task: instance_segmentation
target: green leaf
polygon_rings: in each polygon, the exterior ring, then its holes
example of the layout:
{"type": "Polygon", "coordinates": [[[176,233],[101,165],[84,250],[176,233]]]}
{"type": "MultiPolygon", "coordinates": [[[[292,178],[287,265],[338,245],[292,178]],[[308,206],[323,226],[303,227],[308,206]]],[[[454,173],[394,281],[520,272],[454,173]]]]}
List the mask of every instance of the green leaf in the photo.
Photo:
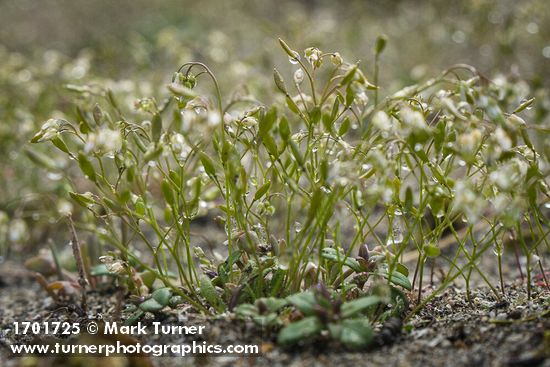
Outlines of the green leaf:
{"type": "Polygon", "coordinates": [[[382,303],[382,299],[377,296],[366,296],[347,302],[343,304],[341,310],[341,314],[343,318],[347,318],[351,317],[364,310],[377,304],[382,303]]]}
{"type": "Polygon", "coordinates": [[[371,325],[368,319],[364,318],[362,319],[350,319],[342,321],[341,326],[341,330],[340,339],[341,343],[347,346],[354,347],[363,347],[368,345],[372,341],[374,333],[371,325]]]}
{"type": "Polygon", "coordinates": [[[215,308],[217,312],[221,312],[225,311],[225,305],[212,284],[209,278],[203,277],[200,282],[200,293],[206,300],[211,306],[215,308]]]}
{"type": "Polygon", "coordinates": [[[167,306],[169,302],[172,292],[170,288],[165,287],[155,290],[152,294],[152,298],[160,304],[164,306],[167,306]]]}
{"type": "Polygon", "coordinates": [[[277,111],[274,105],[272,108],[271,107],[259,122],[259,129],[258,133],[261,138],[264,139],[267,134],[268,136],[268,134],[273,127],[275,123],[277,116],[277,111]]]}
{"type": "Polygon", "coordinates": [[[139,306],[140,309],[147,312],[157,312],[163,309],[165,306],[159,303],[159,302],[152,298],[146,300],[142,303],[139,306]]]}
{"type": "Polygon", "coordinates": [[[281,137],[284,141],[288,141],[291,133],[287,118],[283,115],[280,120],[279,123],[279,133],[281,137]]]}
{"type": "Polygon", "coordinates": [[[339,98],[335,98],[332,108],[331,112],[330,119],[331,122],[335,120],[339,113],[339,110],[340,102],[339,98]]]}
{"type": "Polygon", "coordinates": [[[344,264],[352,269],[356,272],[360,272],[364,271],[364,270],[356,259],[350,257],[346,257],[343,253],[339,252],[334,248],[325,247],[327,248],[323,248],[321,255],[324,258],[328,260],[344,264]]]}
{"type": "Polygon", "coordinates": [[[321,109],[317,106],[311,110],[310,115],[311,122],[314,126],[315,125],[320,121],[321,117],[321,109]]]}
{"type": "Polygon", "coordinates": [[[267,181],[257,190],[254,196],[254,201],[256,201],[263,197],[268,191],[271,185],[271,181],[267,181]]]}
{"type": "Polygon", "coordinates": [[[323,201],[323,196],[324,192],[319,188],[316,188],[311,198],[310,202],[310,206],[308,210],[308,221],[314,218],[318,215],[318,210],[321,205],[323,201]]]}
{"type": "Polygon", "coordinates": [[[388,273],[386,269],[382,269],[381,271],[377,273],[387,279],[392,283],[396,285],[398,285],[408,290],[412,290],[412,286],[408,277],[397,271],[393,271],[390,278],[388,273]]]}
{"type": "Polygon", "coordinates": [[[296,307],[305,315],[311,315],[314,311],[314,307],[317,303],[314,294],[310,291],[294,294],[285,299],[296,307]]]}
{"type": "Polygon", "coordinates": [[[409,275],[409,271],[407,267],[404,265],[400,263],[397,263],[395,269],[398,272],[404,275],[404,276],[408,276],[409,275]]]}
{"type": "Polygon", "coordinates": [[[81,108],[77,106],[76,109],[76,113],[79,124],[79,128],[82,134],[88,134],[91,130],[90,126],[85,115],[85,114],[81,108]]]}
{"type": "Polygon", "coordinates": [[[289,140],[289,145],[291,149],[292,154],[299,166],[303,168],[305,163],[304,158],[301,152],[300,151],[298,144],[292,139],[289,140]]]}
{"type": "Polygon", "coordinates": [[[279,295],[279,293],[282,287],[287,270],[286,270],[282,268],[277,268],[273,275],[270,286],[270,292],[271,296],[275,296],[279,295]]]}
{"type": "Polygon", "coordinates": [[[257,316],[253,317],[254,322],[259,325],[263,327],[267,327],[277,325],[281,323],[279,316],[275,313],[270,313],[266,315],[257,316]]]}
{"type": "Polygon", "coordinates": [[[67,146],[63,140],[58,136],[54,138],[51,141],[56,147],[65,153],[70,154],[69,150],[67,146]]]}
{"type": "Polygon", "coordinates": [[[151,124],[152,132],[152,137],[154,142],[158,142],[160,139],[161,134],[162,130],[162,119],[160,115],[161,114],[155,113],[152,119],[152,126],[151,124]]]}
{"type": "Polygon", "coordinates": [[[345,108],[349,108],[352,104],[355,99],[355,93],[353,89],[352,87],[351,89],[351,83],[346,89],[345,104],[345,108]]]}
{"type": "Polygon", "coordinates": [[[92,164],[84,153],[80,152],[78,155],[78,162],[81,170],[90,180],[95,182],[96,180],[96,175],[95,170],[92,164]]]}
{"type": "Polygon", "coordinates": [[[152,271],[148,270],[142,271],[144,272],[139,273],[139,275],[143,282],[148,288],[152,288],[154,282],[157,278],[156,274],[152,271]]]}
{"type": "Polygon", "coordinates": [[[272,136],[268,135],[265,135],[262,139],[264,145],[268,153],[276,159],[280,156],[277,145],[275,141],[272,136]]]}
{"type": "Polygon", "coordinates": [[[253,317],[258,316],[258,310],[256,306],[252,304],[241,304],[236,307],[235,310],[236,315],[237,315],[241,317],[253,317]]]}
{"type": "Polygon", "coordinates": [[[291,111],[299,115],[300,111],[297,105],[292,98],[290,98],[287,94],[286,101],[287,105],[291,111]]]}
{"type": "Polygon", "coordinates": [[[272,297],[269,297],[265,298],[261,298],[256,301],[256,305],[257,304],[263,303],[266,307],[269,312],[275,312],[279,310],[281,308],[288,305],[288,301],[285,299],[278,298],[272,297]]]}
{"type": "Polygon", "coordinates": [[[338,135],[342,137],[345,133],[346,134],[350,127],[350,121],[349,117],[346,117],[343,122],[342,122],[338,131],[338,135]]]}
{"type": "Polygon", "coordinates": [[[318,334],[322,329],[322,324],[318,318],[314,316],[310,316],[303,319],[299,321],[286,325],[279,333],[277,340],[279,344],[292,344],[318,334]]]}
{"type": "Polygon", "coordinates": [[[358,67],[357,64],[355,64],[348,70],[341,82],[340,85],[345,85],[351,82],[356,72],[358,67]]]}
{"type": "Polygon", "coordinates": [[[167,180],[163,179],[161,183],[161,189],[164,197],[166,201],[170,206],[174,206],[176,202],[175,198],[174,193],[170,184],[167,180]]]}
{"type": "Polygon", "coordinates": [[[404,206],[407,213],[410,213],[413,207],[413,197],[412,188],[409,186],[407,186],[405,193],[405,199],[404,206]]]}
{"type": "Polygon", "coordinates": [[[100,265],[93,266],[90,270],[90,275],[93,276],[115,276],[113,277],[119,276],[115,273],[112,273],[108,271],[106,265],[104,264],[98,264],[100,265]]]}
{"type": "Polygon", "coordinates": [[[210,157],[203,152],[200,152],[199,154],[201,162],[208,176],[213,177],[217,176],[216,175],[216,170],[213,162],[210,157]]]}

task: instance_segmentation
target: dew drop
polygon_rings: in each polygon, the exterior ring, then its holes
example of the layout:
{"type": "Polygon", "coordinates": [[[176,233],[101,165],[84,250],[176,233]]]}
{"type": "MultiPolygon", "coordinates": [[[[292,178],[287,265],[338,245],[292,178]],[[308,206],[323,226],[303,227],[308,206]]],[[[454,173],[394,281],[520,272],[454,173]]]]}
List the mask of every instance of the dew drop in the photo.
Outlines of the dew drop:
{"type": "Polygon", "coordinates": [[[392,245],[398,245],[402,243],[403,241],[403,235],[401,229],[398,225],[394,224],[393,228],[392,229],[392,235],[389,236],[386,243],[387,246],[392,245]]]}
{"type": "Polygon", "coordinates": [[[294,65],[298,64],[300,59],[300,56],[297,52],[296,54],[295,52],[294,57],[289,56],[289,62],[294,65]]]}
{"type": "Polygon", "coordinates": [[[53,181],[61,180],[62,176],[60,173],[55,173],[51,172],[47,174],[47,178],[53,181]]]}
{"type": "Polygon", "coordinates": [[[329,188],[326,186],[321,186],[320,189],[322,191],[325,193],[329,194],[331,192],[330,188],[329,188]]]}
{"type": "Polygon", "coordinates": [[[297,233],[301,232],[303,228],[302,229],[302,224],[299,222],[295,222],[294,227],[295,225],[295,232],[297,233]]]}

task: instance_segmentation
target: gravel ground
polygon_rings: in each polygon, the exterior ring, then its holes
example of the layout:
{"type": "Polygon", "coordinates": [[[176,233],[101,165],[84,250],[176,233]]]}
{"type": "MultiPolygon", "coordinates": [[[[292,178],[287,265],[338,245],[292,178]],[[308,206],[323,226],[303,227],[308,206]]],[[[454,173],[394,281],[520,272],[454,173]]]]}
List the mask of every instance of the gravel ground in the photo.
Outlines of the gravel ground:
{"type": "MultiPolygon", "coordinates": [[[[179,358],[142,356],[110,358],[74,357],[41,358],[30,356],[19,358],[10,355],[8,345],[12,343],[48,343],[59,341],[53,338],[16,337],[11,330],[14,321],[62,321],[81,322],[85,321],[77,308],[57,306],[39,287],[26,271],[15,265],[3,264],[0,268],[0,366],[12,367],[97,366],[108,367],[139,366],[232,365],[310,366],[333,365],[416,366],[550,366],[550,292],[538,287],[534,288],[531,301],[527,300],[525,287],[511,283],[507,289],[507,298],[499,301],[489,289],[483,288],[472,291],[469,302],[464,291],[453,286],[434,298],[423,310],[406,322],[402,333],[396,325],[387,324],[378,334],[373,347],[363,351],[347,351],[327,340],[320,339],[307,341],[291,349],[283,349],[275,345],[275,333],[264,331],[251,322],[234,319],[231,315],[212,320],[190,312],[186,308],[165,312],[162,319],[145,319],[146,323],[161,321],[163,325],[206,325],[205,333],[200,336],[149,335],[137,338],[149,344],[173,344],[205,341],[217,344],[261,344],[262,357],[206,357],[202,356],[179,358]]],[[[117,317],[117,294],[111,290],[89,292],[89,315],[102,315],[106,321],[117,317]]],[[[133,337],[93,337],[83,335],[70,341],[77,343],[112,343],[118,340],[124,343],[137,342],[133,337]]]]}

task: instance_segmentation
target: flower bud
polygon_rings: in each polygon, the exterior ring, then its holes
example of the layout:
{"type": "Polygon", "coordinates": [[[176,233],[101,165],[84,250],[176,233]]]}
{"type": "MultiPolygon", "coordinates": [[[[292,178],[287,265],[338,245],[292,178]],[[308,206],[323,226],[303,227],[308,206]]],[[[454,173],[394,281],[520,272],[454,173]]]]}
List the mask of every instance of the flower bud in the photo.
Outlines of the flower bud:
{"type": "Polygon", "coordinates": [[[339,53],[337,52],[336,52],[332,54],[330,58],[333,65],[338,66],[342,65],[343,63],[343,59],[339,53]]]}

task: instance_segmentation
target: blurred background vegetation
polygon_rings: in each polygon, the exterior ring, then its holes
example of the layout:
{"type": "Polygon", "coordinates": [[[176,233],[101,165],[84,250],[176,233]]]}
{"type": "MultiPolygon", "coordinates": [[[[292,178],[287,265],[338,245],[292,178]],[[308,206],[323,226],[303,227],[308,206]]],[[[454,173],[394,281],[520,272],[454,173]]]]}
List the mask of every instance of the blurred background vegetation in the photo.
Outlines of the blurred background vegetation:
{"type": "Polygon", "coordinates": [[[540,118],[544,118],[550,108],[546,89],[550,84],[550,10],[547,0],[466,0],[462,1],[364,0],[333,1],[329,0],[276,1],[262,0],[202,1],[148,0],[89,1],[73,0],[2,0],[0,7],[0,88],[0,257],[7,244],[16,251],[46,238],[56,230],[55,222],[70,202],[59,202],[59,197],[67,197],[68,189],[58,175],[46,174],[31,163],[25,145],[45,120],[53,116],[63,117],[74,108],[73,101],[76,97],[64,88],[65,84],[107,85],[130,107],[138,97],[159,97],[176,69],[184,62],[193,60],[206,62],[217,75],[225,93],[243,84],[266,104],[273,93],[272,70],[275,65],[287,73],[291,68],[277,43],[277,36],[286,39],[291,46],[299,50],[314,45],[324,51],[338,51],[348,60],[361,60],[362,69],[372,71],[374,39],[382,33],[388,36],[388,46],[382,58],[380,86],[382,95],[390,93],[405,85],[432,77],[452,64],[465,63],[473,65],[489,78],[497,81],[501,74],[508,78],[525,80],[526,94],[537,97],[536,107],[540,118]]]}

